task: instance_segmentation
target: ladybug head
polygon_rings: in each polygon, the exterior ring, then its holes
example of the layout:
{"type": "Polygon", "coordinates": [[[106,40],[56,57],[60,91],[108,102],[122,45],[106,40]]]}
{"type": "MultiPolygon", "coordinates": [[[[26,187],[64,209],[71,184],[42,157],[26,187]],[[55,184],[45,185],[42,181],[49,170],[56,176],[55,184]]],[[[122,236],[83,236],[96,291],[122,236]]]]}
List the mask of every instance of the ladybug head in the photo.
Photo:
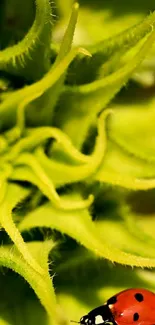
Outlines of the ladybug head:
{"type": "Polygon", "coordinates": [[[79,323],[82,325],[85,325],[90,324],[91,325],[91,321],[88,316],[88,314],[82,317],[81,318],[79,323]]]}
{"type": "Polygon", "coordinates": [[[107,304],[105,304],[93,310],[86,315],[81,318],[79,323],[82,325],[113,325],[117,324],[115,322],[111,311],[107,304]]]}

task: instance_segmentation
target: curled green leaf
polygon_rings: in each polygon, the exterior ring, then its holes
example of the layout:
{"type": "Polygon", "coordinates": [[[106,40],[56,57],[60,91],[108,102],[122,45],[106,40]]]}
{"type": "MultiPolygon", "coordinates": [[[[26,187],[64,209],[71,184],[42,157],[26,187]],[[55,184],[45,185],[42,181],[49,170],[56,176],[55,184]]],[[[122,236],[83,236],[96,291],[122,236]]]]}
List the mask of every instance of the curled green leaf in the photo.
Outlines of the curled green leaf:
{"type": "Polygon", "coordinates": [[[91,205],[93,201],[93,195],[89,195],[88,199],[79,201],[75,201],[75,202],[71,200],[67,201],[63,201],[59,196],[56,191],[54,185],[52,181],[48,176],[45,171],[41,166],[36,158],[32,155],[27,153],[20,156],[17,162],[17,165],[25,165],[29,167],[32,171],[32,178],[30,172],[29,177],[27,180],[31,182],[37,186],[43,194],[49,198],[49,199],[53,204],[55,206],[60,209],[65,210],[67,210],[82,209],[91,205]]]}
{"type": "MultiPolygon", "coordinates": [[[[15,91],[10,94],[6,98],[0,105],[1,130],[7,127],[7,129],[16,124],[17,120],[17,112],[19,105],[22,105],[22,101],[25,105],[25,100],[29,98],[30,99],[37,98],[38,94],[46,93],[50,89],[52,92],[52,88],[59,79],[64,73],[73,59],[81,50],[79,47],[78,49],[74,49],[70,51],[60,63],[53,69],[53,67],[49,70],[47,74],[40,80],[36,82],[29,86],[27,86],[22,89],[15,91]]],[[[33,124],[36,125],[45,125],[50,124],[51,118],[51,111],[47,110],[41,110],[38,114],[38,107],[36,102],[36,109],[31,107],[31,113],[30,115],[28,106],[27,109],[26,117],[31,126],[33,124]],[[37,116],[37,121],[36,119],[37,116]]]]}

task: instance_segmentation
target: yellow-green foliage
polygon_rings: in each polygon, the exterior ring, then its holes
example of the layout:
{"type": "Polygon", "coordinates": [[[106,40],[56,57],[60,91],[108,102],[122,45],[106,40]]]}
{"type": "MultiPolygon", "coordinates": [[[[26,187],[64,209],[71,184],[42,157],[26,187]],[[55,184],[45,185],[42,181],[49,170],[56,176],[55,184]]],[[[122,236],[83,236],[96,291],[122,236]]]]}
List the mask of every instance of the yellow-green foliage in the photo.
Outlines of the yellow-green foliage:
{"type": "Polygon", "coordinates": [[[0,325],[35,325],[69,324],[70,319],[77,320],[91,309],[103,303],[106,298],[122,289],[130,287],[144,287],[155,291],[155,273],[151,268],[155,267],[155,243],[154,239],[155,211],[154,201],[155,191],[155,101],[154,91],[155,53],[153,44],[155,40],[155,24],[154,1],[124,0],[81,0],[80,5],[71,0],[22,0],[2,0],[0,4],[0,202],[0,263],[1,267],[0,280],[0,325]]]}

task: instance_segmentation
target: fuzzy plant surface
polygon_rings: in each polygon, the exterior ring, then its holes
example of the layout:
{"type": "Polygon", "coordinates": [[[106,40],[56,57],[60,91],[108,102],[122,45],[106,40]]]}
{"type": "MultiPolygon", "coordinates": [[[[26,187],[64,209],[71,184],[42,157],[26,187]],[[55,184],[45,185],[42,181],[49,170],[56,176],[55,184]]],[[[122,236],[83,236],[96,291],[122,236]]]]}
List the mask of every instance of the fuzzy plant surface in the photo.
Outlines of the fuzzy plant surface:
{"type": "Polygon", "coordinates": [[[78,3],[71,0],[23,0],[21,6],[21,0],[1,0],[0,5],[0,225],[0,289],[0,325],[68,325],[71,320],[79,321],[80,317],[92,309],[102,304],[107,298],[123,289],[131,287],[143,287],[155,291],[155,203],[155,81],[155,7],[154,0],[104,0],[82,0],[78,3]]]}

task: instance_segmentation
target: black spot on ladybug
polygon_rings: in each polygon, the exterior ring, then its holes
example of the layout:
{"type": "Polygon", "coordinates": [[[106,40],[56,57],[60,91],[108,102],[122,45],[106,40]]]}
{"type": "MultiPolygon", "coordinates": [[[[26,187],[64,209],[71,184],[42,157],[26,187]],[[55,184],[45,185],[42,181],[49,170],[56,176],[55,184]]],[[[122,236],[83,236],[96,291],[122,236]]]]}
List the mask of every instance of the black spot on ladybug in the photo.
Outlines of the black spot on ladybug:
{"type": "Polygon", "coordinates": [[[135,294],[135,298],[138,302],[142,302],[144,299],[143,295],[141,293],[137,293],[135,294]]]}
{"type": "Polygon", "coordinates": [[[118,297],[114,296],[112,297],[109,299],[108,299],[107,303],[108,305],[112,305],[116,303],[117,302],[117,298],[118,297]]]}
{"type": "Polygon", "coordinates": [[[139,318],[139,314],[138,313],[134,313],[133,317],[133,321],[137,321],[139,318]]]}

